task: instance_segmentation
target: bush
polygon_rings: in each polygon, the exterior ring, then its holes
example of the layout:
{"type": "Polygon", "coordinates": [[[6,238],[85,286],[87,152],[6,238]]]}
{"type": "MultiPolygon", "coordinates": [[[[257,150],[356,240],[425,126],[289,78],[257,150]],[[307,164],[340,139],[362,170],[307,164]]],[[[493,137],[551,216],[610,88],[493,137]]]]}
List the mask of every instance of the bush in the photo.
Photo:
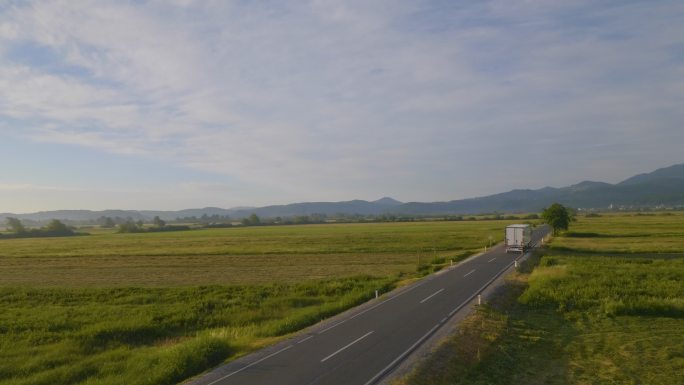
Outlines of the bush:
{"type": "Polygon", "coordinates": [[[126,221],[128,222],[123,223],[118,226],[118,232],[121,233],[139,233],[144,231],[141,226],[131,221],[126,221]]]}

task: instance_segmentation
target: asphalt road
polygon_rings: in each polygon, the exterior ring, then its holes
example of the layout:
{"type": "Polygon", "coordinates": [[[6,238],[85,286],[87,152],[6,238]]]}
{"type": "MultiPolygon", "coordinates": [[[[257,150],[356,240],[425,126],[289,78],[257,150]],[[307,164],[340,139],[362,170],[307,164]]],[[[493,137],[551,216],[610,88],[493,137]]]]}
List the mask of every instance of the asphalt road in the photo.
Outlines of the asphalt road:
{"type": "MultiPolygon", "coordinates": [[[[278,345],[255,356],[254,360],[228,364],[213,371],[191,382],[192,384],[215,385],[290,385],[323,384],[327,385],[348,384],[368,385],[377,383],[438,329],[447,322],[450,317],[471,301],[490,283],[513,264],[520,254],[506,253],[502,245],[430,278],[422,280],[398,294],[381,301],[347,318],[343,318],[325,327],[278,345]]],[[[533,244],[547,233],[547,228],[541,228],[533,234],[533,244]]]]}

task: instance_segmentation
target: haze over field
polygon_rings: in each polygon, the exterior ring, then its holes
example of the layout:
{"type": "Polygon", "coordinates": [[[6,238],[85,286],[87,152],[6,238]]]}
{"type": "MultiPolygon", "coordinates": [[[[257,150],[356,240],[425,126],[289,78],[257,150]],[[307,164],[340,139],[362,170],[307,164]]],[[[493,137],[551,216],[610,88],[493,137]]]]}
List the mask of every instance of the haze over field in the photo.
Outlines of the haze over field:
{"type": "Polygon", "coordinates": [[[487,195],[518,188],[568,186],[586,179],[616,183],[635,174],[682,162],[684,80],[684,3],[677,1],[552,2],[503,0],[460,2],[394,1],[226,2],[156,1],[133,2],[11,1],[0,3],[0,161],[4,167],[0,181],[0,211],[17,213],[59,209],[145,209],[172,210],[193,207],[259,206],[308,201],[334,201],[392,196],[400,201],[441,201],[487,195]]]}

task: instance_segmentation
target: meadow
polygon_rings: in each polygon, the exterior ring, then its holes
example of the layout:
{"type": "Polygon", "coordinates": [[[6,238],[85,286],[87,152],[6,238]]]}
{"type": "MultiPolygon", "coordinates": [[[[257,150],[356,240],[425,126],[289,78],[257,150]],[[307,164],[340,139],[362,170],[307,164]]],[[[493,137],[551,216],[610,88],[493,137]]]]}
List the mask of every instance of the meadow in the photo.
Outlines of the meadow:
{"type": "Polygon", "coordinates": [[[630,255],[643,254],[648,257],[654,254],[663,257],[672,254],[676,257],[684,255],[684,214],[666,212],[662,213],[639,213],[607,214],[597,217],[579,217],[579,221],[571,224],[571,230],[562,237],[556,238],[551,247],[551,253],[559,254],[567,251],[572,255],[584,254],[611,255],[618,255],[623,254],[630,255]]]}
{"type": "Polygon", "coordinates": [[[31,286],[156,286],[248,284],[298,282],[303,279],[324,279],[365,274],[380,277],[414,273],[418,263],[428,264],[435,258],[459,259],[487,245],[491,235],[494,243],[502,240],[502,228],[511,221],[466,221],[460,222],[431,222],[278,226],[213,229],[160,233],[128,234],[103,233],[81,237],[2,240],[0,251],[0,286],[26,285],[31,286]]]}
{"type": "Polygon", "coordinates": [[[600,217],[579,217],[566,235],[554,239],[545,255],[537,255],[517,273],[509,277],[507,284],[487,305],[479,307],[462,326],[458,334],[452,337],[412,374],[398,384],[676,384],[684,377],[684,246],[684,215],[659,215],[607,214],[600,217]]]}
{"type": "Polygon", "coordinates": [[[0,240],[0,384],[174,384],[229,359],[238,357],[371,298],[376,290],[387,292],[403,281],[415,279],[448,263],[449,259],[458,260],[484,247],[492,236],[494,243],[501,240],[503,227],[511,221],[470,221],[361,224],[343,224],[212,229],[164,233],[126,234],[98,231],[89,236],[65,238],[13,239],[0,240]]]}

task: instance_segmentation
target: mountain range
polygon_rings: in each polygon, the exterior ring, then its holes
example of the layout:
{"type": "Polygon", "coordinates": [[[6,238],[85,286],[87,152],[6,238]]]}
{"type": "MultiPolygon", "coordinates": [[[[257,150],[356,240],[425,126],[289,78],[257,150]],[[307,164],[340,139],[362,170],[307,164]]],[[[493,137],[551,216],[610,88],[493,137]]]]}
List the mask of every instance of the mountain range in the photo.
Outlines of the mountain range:
{"type": "Polygon", "coordinates": [[[684,164],[678,164],[647,173],[636,175],[616,184],[602,182],[586,181],[563,188],[546,187],[539,189],[519,189],[488,196],[442,202],[411,202],[405,203],[386,197],[374,201],[356,200],[337,202],[308,202],[260,207],[240,207],[228,209],[212,207],[174,211],[126,210],[106,210],[102,211],[70,210],[46,211],[28,214],[0,213],[0,220],[4,222],[7,216],[17,217],[22,220],[43,221],[54,219],[70,221],[93,221],[102,216],[128,218],[135,220],[149,220],[156,216],[168,221],[178,218],[220,215],[238,219],[254,214],[264,218],[289,217],[317,214],[333,215],[360,215],[364,216],[388,214],[401,215],[448,215],[490,213],[508,213],[537,212],[556,201],[571,207],[587,209],[607,209],[611,207],[627,207],[632,208],[665,206],[669,207],[684,206],[684,164]]]}

